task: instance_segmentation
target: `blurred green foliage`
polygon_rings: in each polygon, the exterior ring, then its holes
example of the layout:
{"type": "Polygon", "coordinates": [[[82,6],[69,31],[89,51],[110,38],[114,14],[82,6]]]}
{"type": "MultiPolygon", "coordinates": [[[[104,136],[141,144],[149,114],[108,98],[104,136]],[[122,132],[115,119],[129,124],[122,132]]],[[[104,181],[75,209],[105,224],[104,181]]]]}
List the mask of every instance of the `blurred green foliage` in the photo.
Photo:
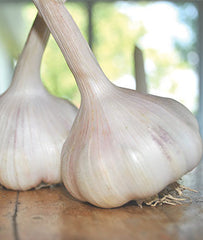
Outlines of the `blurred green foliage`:
{"type": "Polygon", "coordinates": [[[95,37],[94,40],[94,51],[97,58],[107,76],[113,81],[125,74],[133,74],[133,54],[135,43],[144,35],[146,31],[142,24],[137,25],[133,25],[133,24],[129,17],[118,11],[115,4],[103,3],[96,3],[93,9],[93,17],[94,21],[93,26],[94,26],[93,31],[95,37]]]}
{"type": "MultiPolygon", "coordinates": [[[[50,93],[56,96],[68,99],[74,103],[75,105],[79,106],[80,102],[80,95],[76,84],[73,76],[69,69],[61,52],[55,41],[51,35],[47,46],[42,60],[41,75],[43,83],[50,93]]],[[[68,9],[78,25],[84,37],[87,38],[87,30],[86,32],[88,22],[87,19],[87,13],[85,5],[81,3],[68,3],[68,9]]],[[[23,9],[23,16],[26,23],[28,29],[30,28],[37,12],[33,4],[27,4],[23,9]]]]}
{"type": "MultiPolygon", "coordinates": [[[[125,75],[134,75],[133,56],[133,52],[135,44],[139,44],[142,39],[148,31],[143,24],[141,19],[137,22],[133,22],[130,17],[118,10],[116,3],[100,2],[94,4],[93,11],[93,50],[99,63],[109,79],[113,81],[125,75]]],[[[68,99],[78,106],[80,105],[80,94],[74,79],[68,67],[60,50],[51,36],[42,61],[41,74],[42,80],[48,91],[54,95],[68,99]]],[[[177,68],[182,69],[187,68],[190,64],[187,60],[187,54],[190,50],[195,51],[196,40],[195,36],[187,46],[182,46],[179,41],[174,42],[174,50],[169,53],[163,53],[151,48],[143,49],[144,53],[145,59],[153,64],[154,68],[148,73],[147,77],[149,88],[158,88],[163,78],[171,74],[177,68]]],[[[87,6],[82,3],[67,2],[67,7],[87,40],[88,18],[87,6]]],[[[21,6],[23,20],[24,24],[25,40],[37,12],[33,4],[27,4],[21,6]]],[[[185,16],[181,20],[188,24],[191,32],[196,24],[197,16],[195,17],[189,14],[183,14],[191,5],[186,3],[183,5],[174,5],[178,10],[181,16],[185,16]]],[[[175,92],[177,87],[175,82],[168,91],[175,92]]],[[[146,6],[151,3],[140,2],[139,5],[146,6]]],[[[18,50],[20,54],[21,49],[18,50]]],[[[23,40],[22,45],[23,48],[23,40]]]]}

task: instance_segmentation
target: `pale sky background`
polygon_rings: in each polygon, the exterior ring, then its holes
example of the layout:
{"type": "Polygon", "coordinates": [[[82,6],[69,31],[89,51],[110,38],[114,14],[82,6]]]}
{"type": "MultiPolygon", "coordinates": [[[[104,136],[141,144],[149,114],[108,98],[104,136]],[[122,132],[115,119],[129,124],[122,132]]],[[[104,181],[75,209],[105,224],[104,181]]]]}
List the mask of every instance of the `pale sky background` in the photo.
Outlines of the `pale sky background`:
{"type": "MultiPolygon", "coordinates": [[[[136,4],[122,3],[121,2],[117,5],[119,10],[127,15],[131,18],[133,22],[137,22],[142,21],[142,23],[149,32],[144,36],[139,44],[143,49],[148,48],[156,49],[158,53],[171,53],[174,49],[173,45],[174,39],[180,40],[183,44],[190,42],[193,33],[192,33],[187,25],[180,21],[177,8],[173,4],[165,2],[159,2],[147,5],[140,6],[136,4]]],[[[161,84],[158,89],[150,89],[150,93],[167,97],[171,97],[181,101],[192,111],[196,110],[196,100],[198,93],[198,77],[196,72],[191,69],[181,70],[183,69],[175,69],[171,75],[166,77],[162,79],[161,84]],[[178,87],[176,91],[176,95],[170,94],[168,90],[169,90],[172,83],[170,79],[178,83],[178,87]]],[[[135,88],[134,78],[130,75],[127,75],[117,80],[117,84],[124,87],[135,88]]],[[[145,62],[145,67],[147,74],[151,73],[155,67],[153,62],[146,59],[145,62]]],[[[197,12],[196,8],[191,5],[187,10],[186,8],[186,14],[193,14],[190,16],[196,17],[198,13],[197,12]]],[[[190,53],[190,54],[194,61],[198,62],[198,56],[194,53],[190,53]]]]}

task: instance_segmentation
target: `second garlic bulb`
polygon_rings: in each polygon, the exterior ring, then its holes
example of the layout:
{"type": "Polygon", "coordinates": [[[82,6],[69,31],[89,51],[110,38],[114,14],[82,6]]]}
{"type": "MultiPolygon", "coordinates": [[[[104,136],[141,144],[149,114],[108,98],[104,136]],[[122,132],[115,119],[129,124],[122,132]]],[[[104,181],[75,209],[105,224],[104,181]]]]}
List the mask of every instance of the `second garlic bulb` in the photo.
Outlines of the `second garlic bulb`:
{"type": "Polygon", "coordinates": [[[60,155],[62,146],[69,132],[77,112],[77,109],[72,104],[65,100],[57,98],[49,94],[43,86],[40,77],[40,70],[41,60],[49,35],[49,31],[42,18],[38,15],[31,30],[25,46],[16,67],[11,86],[4,94],[0,96],[0,183],[7,188],[17,190],[26,190],[37,186],[42,183],[49,184],[59,183],[61,180],[61,172],[60,155]]]}

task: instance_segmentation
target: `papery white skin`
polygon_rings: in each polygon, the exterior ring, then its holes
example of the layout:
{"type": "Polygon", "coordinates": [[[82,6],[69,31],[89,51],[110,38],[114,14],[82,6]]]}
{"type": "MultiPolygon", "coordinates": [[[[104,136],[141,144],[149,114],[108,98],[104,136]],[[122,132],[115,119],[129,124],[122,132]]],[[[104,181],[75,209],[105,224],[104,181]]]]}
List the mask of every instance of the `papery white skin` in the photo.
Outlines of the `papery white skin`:
{"type": "Polygon", "coordinates": [[[33,0],[44,19],[62,51],[70,68],[74,75],[82,96],[81,106],[68,138],[63,146],[62,155],[62,176],[65,186],[74,197],[82,201],[89,202],[97,206],[108,208],[120,206],[131,200],[145,199],[156,194],[194,168],[200,160],[202,155],[202,143],[197,122],[193,115],[181,104],[173,100],[139,93],[135,91],[116,87],[108,80],[102,71],[87,44],[73,20],[62,3],[55,0],[33,0]]]}
{"type": "Polygon", "coordinates": [[[48,93],[41,82],[40,75],[40,71],[41,59],[50,33],[42,18],[38,14],[31,30],[25,46],[17,64],[14,74],[12,83],[10,87],[4,94],[0,96],[0,183],[7,188],[17,190],[26,190],[37,186],[41,183],[53,184],[61,182],[61,172],[60,155],[62,147],[71,127],[78,110],[72,104],[65,100],[54,97],[48,93]]]}

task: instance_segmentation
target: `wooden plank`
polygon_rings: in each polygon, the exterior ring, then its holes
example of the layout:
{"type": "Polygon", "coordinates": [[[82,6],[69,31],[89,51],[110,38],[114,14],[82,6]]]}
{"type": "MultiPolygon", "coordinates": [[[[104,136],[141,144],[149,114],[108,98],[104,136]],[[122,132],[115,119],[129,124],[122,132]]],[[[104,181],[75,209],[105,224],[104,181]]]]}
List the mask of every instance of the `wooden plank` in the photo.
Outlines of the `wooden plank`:
{"type": "Polygon", "coordinates": [[[13,191],[3,190],[1,187],[0,192],[0,239],[3,240],[14,240],[16,232],[15,233],[16,225],[16,217],[15,213],[17,196],[17,192],[13,191]]]}
{"type": "Polygon", "coordinates": [[[202,203],[196,203],[177,206],[163,206],[154,208],[148,207],[140,208],[134,204],[129,204],[123,207],[116,209],[99,209],[88,204],[80,203],[69,196],[63,187],[59,187],[52,189],[44,189],[36,191],[32,191],[21,193],[19,199],[20,203],[18,211],[17,224],[18,222],[19,239],[25,240],[28,239],[32,240],[36,239],[82,239],[97,240],[110,239],[115,240],[124,239],[128,240],[135,239],[166,239],[170,240],[175,239],[199,239],[203,232],[201,228],[201,221],[203,217],[199,204],[202,210],[202,203]]]}
{"type": "Polygon", "coordinates": [[[202,225],[203,215],[203,203],[202,164],[197,169],[183,178],[183,182],[188,186],[199,190],[199,193],[187,193],[191,200],[181,205],[173,206],[166,205],[157,207],[151,207],[145,206],[141,209],[133,202],[116,209],[101,209],[85,203],[82,203],[72,198],[67,192],[63,186],[23,192],[19,194],[18,204],[15,204],[16,200],[16,192],[1,190],[0,199],[0,208],[1,212],[0,223],[1,228],[0,235],[0,239],[14,240],[47,240],[66,239],[71,240],[75,239],[92,240],[102,240],[106,239],[119,240],[143,240],[147,239],[154,240],[197,240],[202,239],[203,231],[202,225]],[[16,209],[16,225],[13,223],[14,209],[16,209]],[[15,230],[18,234],[13,238],[15,230]]]}
{"type": "MultiPolygon", "coordinates": [[[[32,240],[37,239],[41,240],[56,239],[87,239],[91,240],[96,239],[100,240],[107,239],[117,240],[126,239],[157,239],[175,239],[175,233],[170,233],[166,227],[167,224],[171,221],[165,213],[161,209],[163,208],[153,208],[147,207],[142,209],[134,204],[129,204],[121,208],[115,209],[103,209],[97,208],[88,204],[80,203],[69,196],[63,187],[60,187],[52,189],[43,189],[36,191],[32,191],[21,193],[19,199],[20,203],[18,211],[18,215],[17,222],[18,224],[19,238],[23,240],[29,239],[32,240]],[[164,222],[165,226],[162,226],[164,222]]],[[[179,206],[173,211],[177,212],[180,206],[179,206]]]]}

